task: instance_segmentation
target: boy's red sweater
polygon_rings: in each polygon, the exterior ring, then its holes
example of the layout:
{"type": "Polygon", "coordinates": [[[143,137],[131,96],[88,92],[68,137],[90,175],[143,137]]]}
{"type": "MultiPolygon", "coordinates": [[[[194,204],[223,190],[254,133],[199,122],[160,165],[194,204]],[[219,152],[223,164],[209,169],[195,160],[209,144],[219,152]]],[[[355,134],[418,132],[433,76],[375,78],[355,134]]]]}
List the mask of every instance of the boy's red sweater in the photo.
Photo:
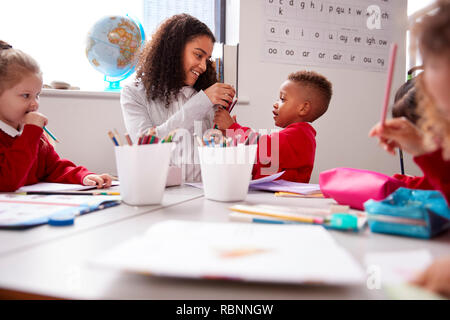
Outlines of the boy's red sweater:
{"type": "MultiPolygon", "coordinates": [[[[257,179],[277,172],[286,171],[280,178],[281,179],[290,181],[308,183],[313,169],[315,155],[316,143],[315,138],[316,132],[312,126],[305,122],[298,122],[290,125],[279,132],[261,136],[258,142],[257,159],[252,172],[253,179],[257,179]],[[271,147],[273,142],[278,134],[279,142],[278,166],[274,172],[263,172],[276,163],[276,152],[271,160],[271,147]],[[262,154],[259,153],[262,146],[262,154]]],[[[240,129],[246,133],[244,138],[241,141],[247,137],[250,133],[250,128],[241,126],[235,122],[229,129],[237,130],[240,129]]]]}
{"type": "Polygon", "coordinates": [[[21,135],[12,137],[0,129],[0,192],[12,192],[23,186],[45,181],[45,182],[66,183],[81,184],[85,176],[93,173],[81,166],[77,166],[68,160],[60,158],[43,134],[43,129],[34,125],[25,125],[21,135]]]}

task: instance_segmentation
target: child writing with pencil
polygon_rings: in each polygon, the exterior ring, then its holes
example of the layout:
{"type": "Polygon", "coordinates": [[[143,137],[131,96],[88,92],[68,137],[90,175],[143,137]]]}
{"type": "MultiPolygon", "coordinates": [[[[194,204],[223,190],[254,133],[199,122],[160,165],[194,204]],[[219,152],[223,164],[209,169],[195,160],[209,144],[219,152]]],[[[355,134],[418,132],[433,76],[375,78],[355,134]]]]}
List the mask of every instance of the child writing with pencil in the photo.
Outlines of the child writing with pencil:
{"type": "Polygon", "coordinates": [[[370,137],[378,137],[380,145],[389,153],[395,154],[395,148],[399,147],[414,156],[414,160],[422,170],[427,180],[436,190],[440,190],[450,204],[450,91],[448,85],[450,81],[450,17],[450,2],[444,2],[440,4],[440,9],[436,15],[424,17],[423,22],[416,26],[416,32],[419,42],[419,48],[423,58],[424,66],[424,71],[417,79],[417,96],[420,118],[417,126],[412,123],[405,118],[396,118],[386,121],[384,125],[379,123],[373,127],[369,133],[370,137]]]}
{"type": "Polygon", "coordinates": [[[184,135],[185,139],[183,147],[177,152],[172,153],[171,162],[176,164],[182,161],[183,177],[184,181],[197,181],[201,180],[200,168],[194,158],[194,143],[193,136],[195,125],[199,126],[202,132],[213,127],[214,105],[229,106],[235,94],[234,88],[227,84],[217,82],[215,68],[211,60],[215,37],[206,24],[187,14],[178,14],[167,19],[161,24],[143,50],[140,57],[137,67],[136,77],[133,82],[125,85],[121,93],[121,104],[125,125],[134,143],[144,134],[162,137],[170,136],[171,131],[178,129],[177,134],[190,133],[184,135]]]}
{"type": "Polygon", "coordinates": [[[5,42],[0,40],[0,192],[12,192],[23,186],[37,183],[43,181],[49,182],[81,184],[95,186],[99,188],[110,187],[112,179],[108,174],[97,175],[90,172],[85,167],[75,166],[72,162],[60,158],[43,133],[43,129],[48,121],[44,115],[38,112],[39,102],[39,95],[43,84],[41,71],[36,61],[27,54],[14,48],[5,42]]]}
{"type": "MultiPolygon", "coordinates": [[[[265,176],[264,168],[274,167],[274,162],[278,162],[278,172],[286,171],[280,178],[285,180],[305,183],[309,182],[314,163],[316,145],[315,136],[317,131],[309,124],[322,116],[327,110],[332,94],[332,85],[324,76],[312,71],[299,71],[289,75],[287,80],[280,86],[279,100],[273,104],[273,112],[275,125],[284,129],[279,132],[260,137],[258,141],[257,162],[254,166],[252,174],[254,179],[265,176]],[[275,143],[276,139],[279,144],[278,150],[271,152],[272,148],[271,143],[275,143]],[[262,161],[261,156],[266,150],[269,161],[262,161]]],[[[236,131],[244,131],[246,136],[251,135],[251,130],[238,124],[236,118],[232,118],[226,110],[220,108],[215,114],[214,121],[221,130],[226,130],[227,135],[234,135],[236,131]]]]}
{"type": "MultiPolygon", "coordinates": [[[[430,184],[444,195],[449,205],[450,201],[450,53],[450,1],[446,0],[436,2],[437,8],[432,14],[424,17],[419,24],[414,25],[413,34],[418,38],[419,48],[424,64],[423,76],[418,79],[417,90],[420,119],[417,127],[405,118],[387,120],[384,126],[379,123],[371,129],[369,136],[377,137],[381,146],[390,153],[395,154],[395,148],[399,147],[413,155],[415,161],[422,170],[430,184]]],[[[450,256],[438,258],[421,274],[412,283],[450,298],[450,256]]]]}

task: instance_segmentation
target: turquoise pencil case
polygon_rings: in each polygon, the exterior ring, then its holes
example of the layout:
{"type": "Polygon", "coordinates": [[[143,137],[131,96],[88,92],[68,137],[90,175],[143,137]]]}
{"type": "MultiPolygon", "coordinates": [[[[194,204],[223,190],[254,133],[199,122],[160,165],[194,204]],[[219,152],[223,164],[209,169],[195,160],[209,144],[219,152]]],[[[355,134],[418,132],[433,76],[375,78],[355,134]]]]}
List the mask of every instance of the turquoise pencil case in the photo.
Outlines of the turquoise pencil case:
{"type": "Polygon", "coordinates": [[[364,203],[364,207],[367,214],[369,226],[372,232],[383,233],[422,238],[430,238],[442,232],[450,227],[450,210],[443,195],[437,191],[407,189],[402,187],[398,189],[382,201],[369,200],[364,203]]]}

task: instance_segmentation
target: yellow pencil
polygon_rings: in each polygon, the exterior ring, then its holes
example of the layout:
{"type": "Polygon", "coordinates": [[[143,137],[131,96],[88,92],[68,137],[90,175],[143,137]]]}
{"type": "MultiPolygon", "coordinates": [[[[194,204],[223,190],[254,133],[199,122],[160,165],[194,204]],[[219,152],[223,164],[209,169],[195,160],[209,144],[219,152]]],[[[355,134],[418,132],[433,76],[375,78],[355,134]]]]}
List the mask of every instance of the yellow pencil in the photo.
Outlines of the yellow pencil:
{"type": "Polygon", "coordinates": [[[321,223],[322,218],[318,217],[310,216],[303,216],[295,214],[296,215],[290,214],[286,214],[266,212],[260,212],[264,210],[260,209],[253,210],[249,208],[237,205],[230,208],[230,210],[237,212],[249,214],[253,214],[263,216],[273,217],[281,219],[301,222],[308,223],[321,223]]]}

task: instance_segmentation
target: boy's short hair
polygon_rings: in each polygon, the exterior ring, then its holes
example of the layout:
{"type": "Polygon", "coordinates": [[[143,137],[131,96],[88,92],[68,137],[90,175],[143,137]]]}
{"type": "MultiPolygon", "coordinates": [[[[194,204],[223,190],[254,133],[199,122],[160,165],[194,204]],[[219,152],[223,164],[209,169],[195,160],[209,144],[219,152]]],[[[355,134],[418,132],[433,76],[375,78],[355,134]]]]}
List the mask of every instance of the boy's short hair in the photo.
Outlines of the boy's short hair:
{"type": "Polygon", "coordinates": [[[321,116],[327,111],[332,95],[332,84],[327,78],[320,74],[316,72],[312,71],[308,71],[302,70],[289,74],[288,80],[293,81],[302,85],[308,87],[312,88],[319,94],[320,98],[317,105],[313,106],[314,108],[312,116],[310,120],[311,122],[317,119],[321,116]]]}

